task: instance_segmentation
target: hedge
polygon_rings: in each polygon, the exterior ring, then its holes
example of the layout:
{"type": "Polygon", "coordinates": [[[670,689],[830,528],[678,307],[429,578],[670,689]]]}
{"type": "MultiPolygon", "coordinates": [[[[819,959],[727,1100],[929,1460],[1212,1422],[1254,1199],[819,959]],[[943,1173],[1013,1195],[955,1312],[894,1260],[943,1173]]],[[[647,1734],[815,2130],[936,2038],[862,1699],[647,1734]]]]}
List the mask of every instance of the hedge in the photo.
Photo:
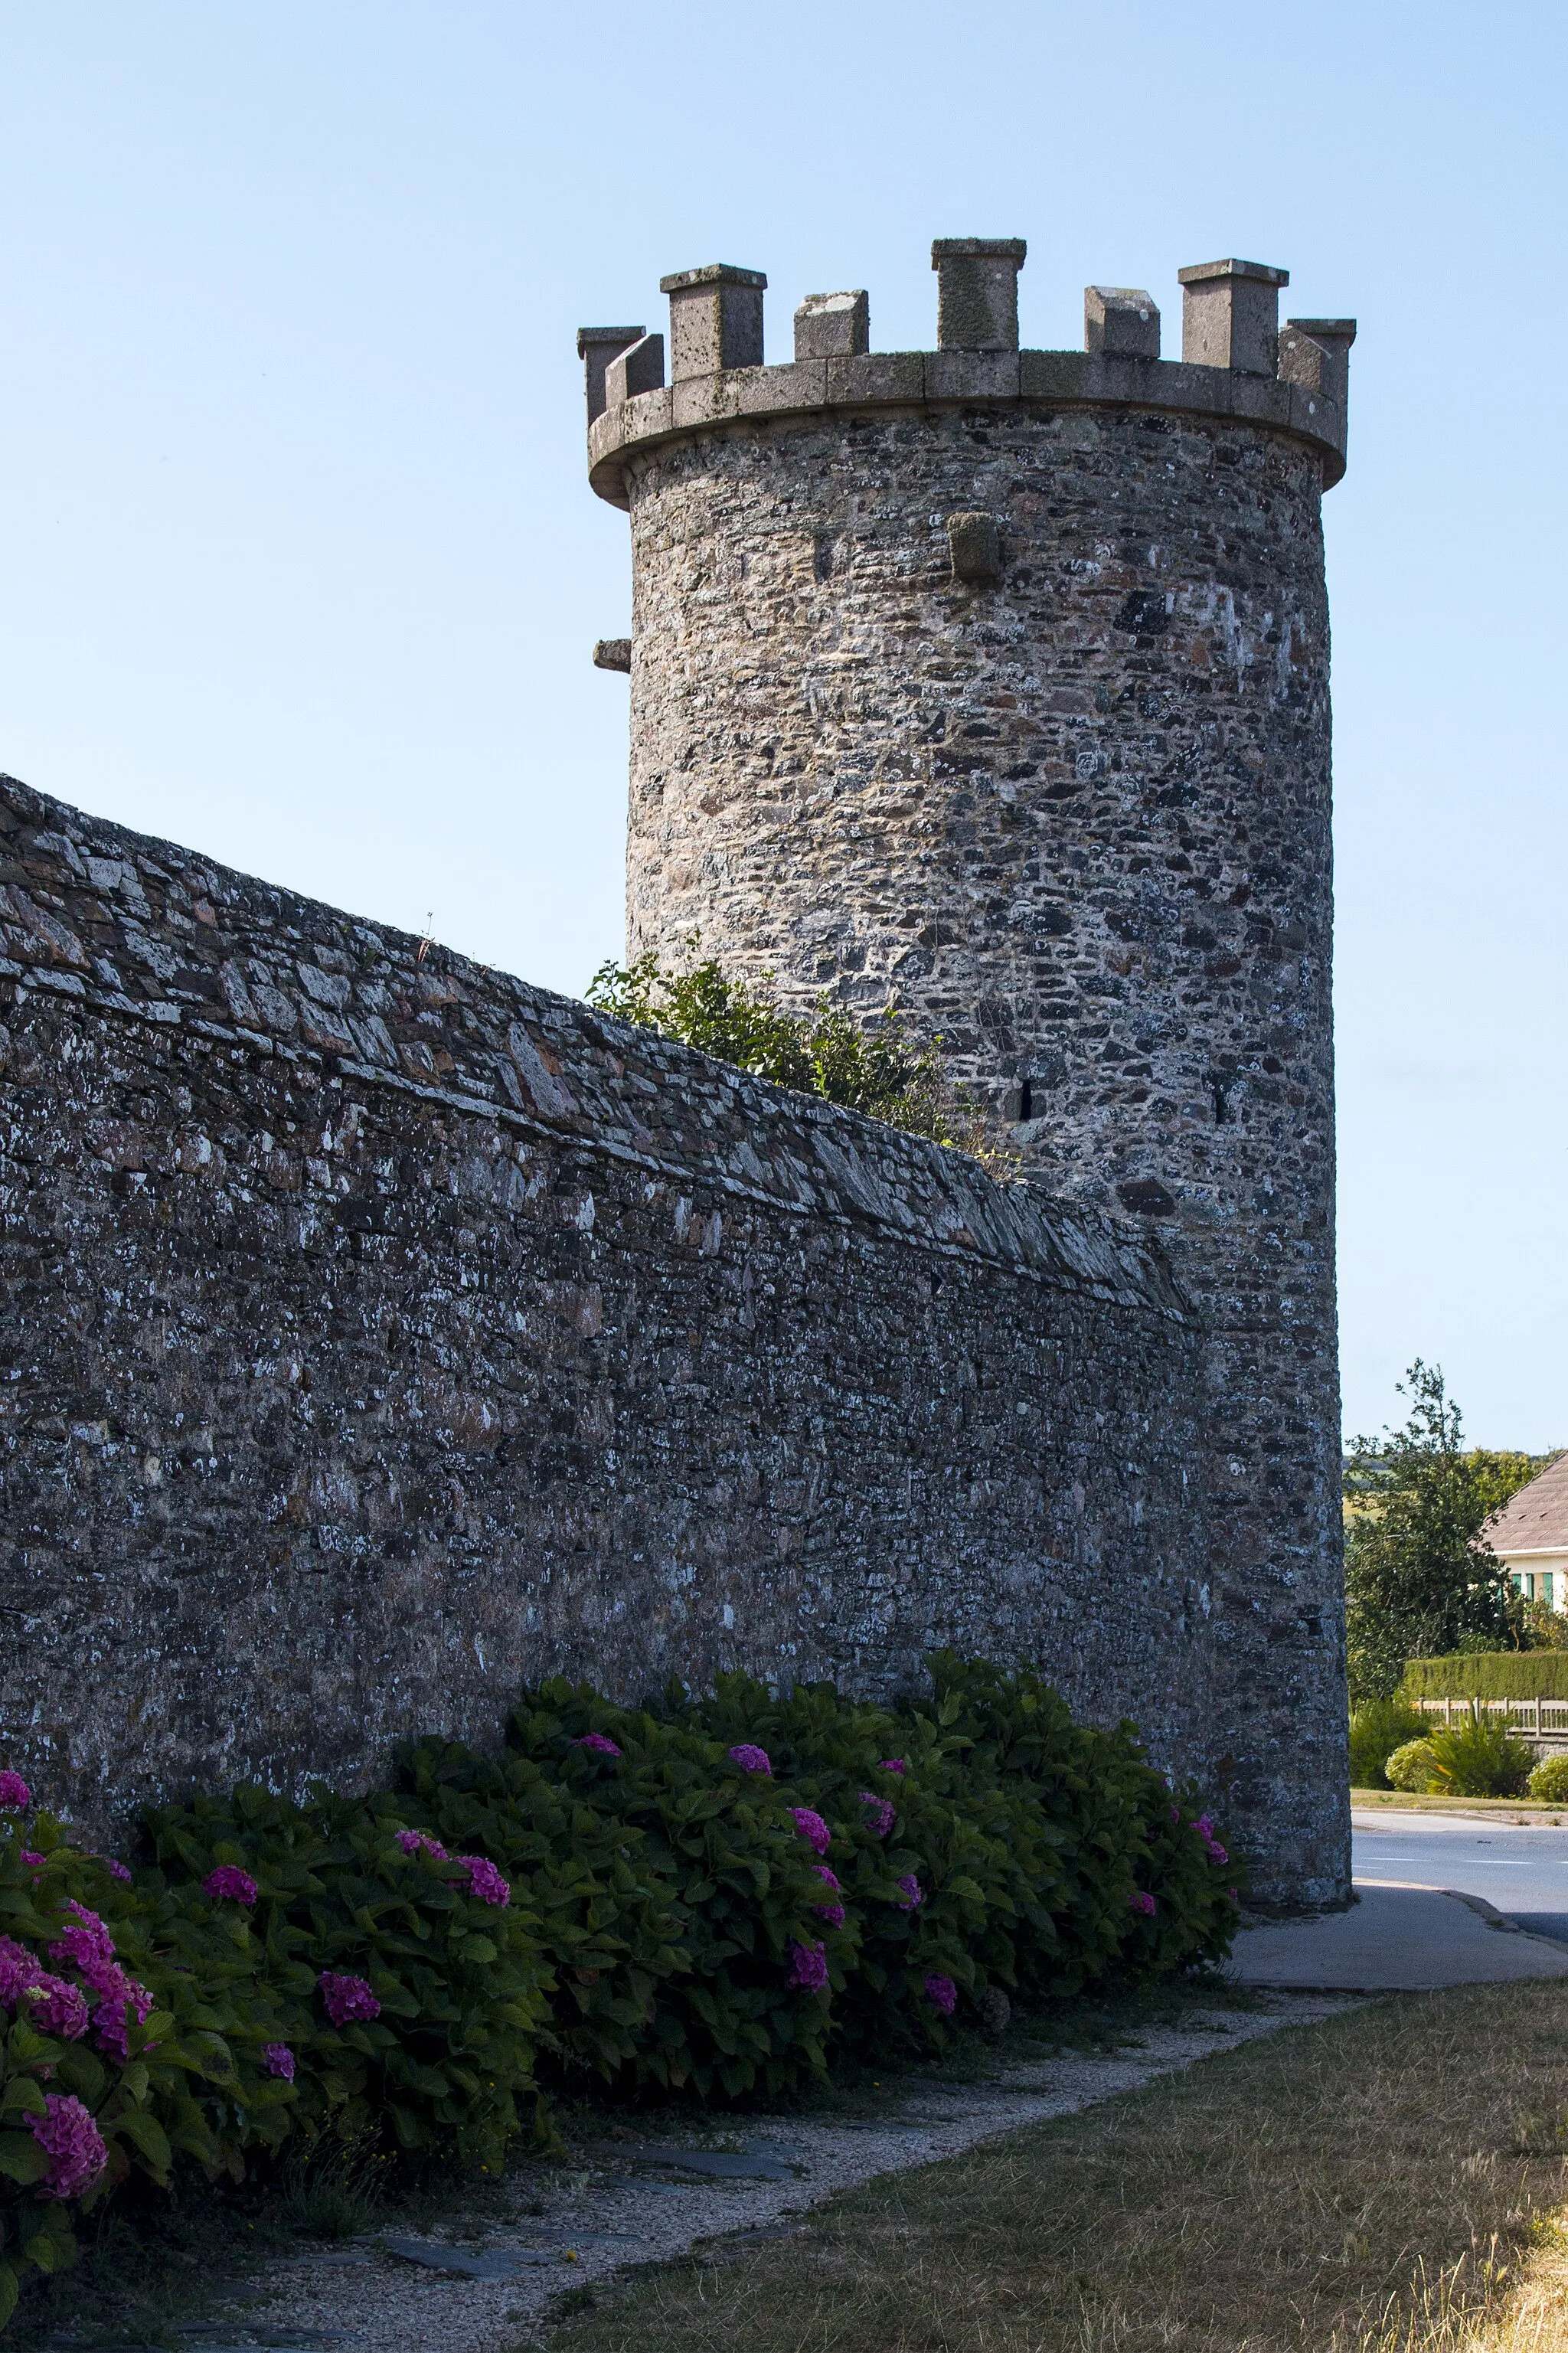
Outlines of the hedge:
{"type": "Polygon", "coordinates": [[[1543,1651],[1519,1652],[1480,1652],[1407,1661],[1397,1698],[1413,1702],[1420,1698],[1536,1699],[1568,1699],[1568,1651],[1543,1651]]]}
{"type": "Polygon", "coordinates": [[[782,1698],[741,1677],[695,1699],[678,1688],[635,1709],[561,1681],[525,1693],[500,1757],[435,1740],[407,1746],[392,1787],[353,1798],[315,1788],[300,1804],[254,1786],[149,1811],[134,1864],[86,1853],[0,1769],[0,2327],[26,2277],[74,2259],[71,2224],[136,2168],[165,2189],[181,2165],[240,2179],[323,2137],[494,2171],[521,2137],[550,2138],[548,2092],[595,2080],[616,2097],[678,2094],[710,2103],[784,2095],[825,2076],[837,2060],[937,2052],[964,2021],[994,2021],[1009,1996],[1054,1996],[1222,1957],[1238,1924],[1237,1872],[1193,1787],[1174,1788],[1146,1762],[1132,1729],[1087,1730],[1039,1679],[942,1655],[931,1661],[931,1694],[884,1709],[810,1686],[782,1698]]]}

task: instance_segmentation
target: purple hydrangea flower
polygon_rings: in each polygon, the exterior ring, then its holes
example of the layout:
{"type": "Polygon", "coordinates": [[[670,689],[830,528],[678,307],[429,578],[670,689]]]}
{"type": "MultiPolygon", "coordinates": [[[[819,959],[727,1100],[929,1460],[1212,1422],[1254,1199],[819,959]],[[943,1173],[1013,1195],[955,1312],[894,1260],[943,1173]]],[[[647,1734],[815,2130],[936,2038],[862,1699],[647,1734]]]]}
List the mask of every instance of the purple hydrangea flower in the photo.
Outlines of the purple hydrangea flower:
{"type": "Polygon", "coordinates": [[[76,2095],[47,2094],[45,2115],[27,2117],[27,2127],[51,2161],[38,2194],[64,2201],[81,2197],[97,2180],[106,2167],[108,2151],[89,2113],[76,2095]]]}
{"type": "MultiPolygon", "coordinates": [[[[813,1910],[834,1928],[842,1927],[846,1917],[845,1907],[841,1903],[814,1905],[813,1910]]],[[[841,1884],[831,1868],[819,1862],[815,1867],[817,1874],[835,1894],[841,1894],[841,1884]]]]}
{"type": "Polygon", "coordinates": [[[0,1935],[0,2005],[13,2010],[21,1997],[41,1972],[41,1966],[34,1953],[8,1936],[0,1935]]]}
{"type": "Polygon", "coordinates": [[[40,2032],[68,2041],[77,2041],[86,2032],[89,2015],[87,2001],[79,1989],[62,1978],[39,1970],[24,1991],[23,2000],[26,2003],[28,2021],[40,2032]]]}
{"type": "Polygon", "coordinates": [[[295,2079],[296,2063],[294,2053],[289,2046],[280,2042],[268,2042],[262,2047],[262,2057],[269,2075],[290,2083],[295,2079]]]}
{"type": "Polygon", "coordinates": [[[811,1808],[793,1807],[788,1810],[800,1835],[807,1840],[818,1855],[826,1854],[831,1843],[831,1832],[824,1818],[811,1808]]]}
{"type": "Polygon", "coordinates": [[[743,1771],[771,1777],[772,1772],[771,1762],[765,1751],[755,1745],[743,1743],[731,1746],[728,1753],[730,1759],[741,1767],[743,1771]]]}
{"type": "Polygon", "coordinates": [[[447,1851],[440,1843],[422,1831],[405,1829],[396,1832],[396,1841],[407,1856],[414,1856],[422,1850],[439,1861],[448,1860],[447,1851]]]}
{"type": "Polygon", "coordinates": [[[908,1768],[906,1761],[899,1758],[886,1758],[879,1761],[879,1768],[896,1774],[901,1778],[907,1776],[908,1768]]]}
{"type": "Polygon", "coordinates": [[[888,1837],[897,1819],[896,1810],[890,1801],[878,1797],[873,1792],[860,1791],[858,1797],[864,1809],[867,1825],[879,1838],[888,1837]]]}
{"type": "Polygon", "coordinates": [[[820,1942],[805,1945],[793,1941],[790,1945],[790,1968],[786,1982],[789,1987],[815,1990],[824,1989],[829,1981],[825,1945],[820,1942]]]}
{"type": "Polygon", "coordinates": [[[945,2016],[952,2016],[956,2006],[957,1988],[951,1978],[939,1973],[927,1974],[924,1979],[924,1990],[929,2000],[945,2016]]]}
{"type": "Polygon", "coordinates": [[[203,1892],[215,1900],[232,1900],[247,1906],[255,1905],[258,1895],[258,1883],[247,1873],[236,1865],[222,1864],[213,1869],[203,1883],[203,1892]]]}
{"type": "Polygon", "coordinates": [[[359,2020],[373,2020],[380,2015],[381,2006],[366,1980],[357,1976],[321,1971],[317,1980],[331,2022],[337,2028],[359,2020]]]}
{"type": "Polygon", "coordinates": [[[597,1733],[591,1732],[578,1737],[571,1744],[574,1746],[613,1757],[618,1757],[622,1753],[620,1747],[611,1739],[597,1733]]]}
{"type": "Polygon", "coordinates": [[[65,1910],[74,1917],[66,1924],[59,1940],[49,1947],[50,1957],[75,1966],[85,1974],[94,1964],[112,1962],[115,1951],[114,1942],[100,1916],[74,1899],[68,1900],[65,1910]]]}
{"type": "Polygon", "coordinates": [[[489,1905],[505,1906],[510,1903],[510,1886],[492,1862],[480,1856],[461,1855],[451,1859],[468,1869],[470,1876],[470,1893],[489,1905]]]}
{"type": "Polygon", "coordinates": [[[910,1912],[919,1907],[925,1900],[916,1874],[910,1873],[900,1877],[898,1883],[902,1894],[901,1908],[910,1912]]]}
{"type": "Polygon", "coordinates": [[[31,1789],[23,1778],[10,1768],[0,1769],[0,1810],[26,1810],[31,1803],[31,1789]]]}
{"type": "Polygon", "coordinates": [[[83,1971],[90,1989],[100,1997],[93,2017],[93,2032],[100,2047],[124,2063],[128,2058],[128,2017],[133,2011],[138,2023],[144,2022],[153,2007],[151,1994],[139,1982],[131,1978],[118,1962],[97,1965],[91,1972],[83,1971]]]}
{"type": "Polygon", "coordinates": [[[1152,1894],[1146,1891],[1135,1891],[1129,1900],[1132,1909],[1147,1916],[1152,1916],[1156,1911],[1156,1901],[1152,1894]]]}
{"type": "Polygon", "coordinates": [[[101,1857],[110,1873],[116,1881],[126,1883],[132,1883],[132,1873],[121,1861],[113,1857],[101,1857]]]}
{"type": "Polygon", "coordinates": [[[23,1864],[36,1871],[46,1868],[47,1858],[43,1853],[22,1850],[20,1859],[23,1864]]]}
{"type": "Polygon", "coordinates": [[[1227,1850],[1216,1841],[1211,1839],[1206,1844],[1207,1859],[1215,1865],[1222,1866],[1227,1863],[1229,1859],[1227,1850]]]}
{"type": "Polygon", "coordinates": [[[1173,1822],[1179,1825],[1181,1821],[1181,1814],[1179,1806],[1173,1802],[1170,1807],[1170,1817],[1173,1822]]]}

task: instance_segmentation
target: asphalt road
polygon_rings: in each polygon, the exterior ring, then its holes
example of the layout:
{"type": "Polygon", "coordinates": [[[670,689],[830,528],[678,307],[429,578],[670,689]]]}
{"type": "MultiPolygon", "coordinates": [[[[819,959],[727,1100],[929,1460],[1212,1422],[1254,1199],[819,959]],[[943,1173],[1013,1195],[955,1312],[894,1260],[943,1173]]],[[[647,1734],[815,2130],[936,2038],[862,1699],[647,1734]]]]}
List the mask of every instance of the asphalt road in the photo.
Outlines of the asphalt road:
{"type": "Polygon", "coordinates": [[[1533,1823],[1519,1826],[1426,1813],[1401,1814],[1383,1810],[1353,1816],[1353,1870],[1356,1880],[1450,1889],[1484,1897],[1499,1909],[1535,1933],[1568,1941],[1568,1831],[1533,1823]]]}

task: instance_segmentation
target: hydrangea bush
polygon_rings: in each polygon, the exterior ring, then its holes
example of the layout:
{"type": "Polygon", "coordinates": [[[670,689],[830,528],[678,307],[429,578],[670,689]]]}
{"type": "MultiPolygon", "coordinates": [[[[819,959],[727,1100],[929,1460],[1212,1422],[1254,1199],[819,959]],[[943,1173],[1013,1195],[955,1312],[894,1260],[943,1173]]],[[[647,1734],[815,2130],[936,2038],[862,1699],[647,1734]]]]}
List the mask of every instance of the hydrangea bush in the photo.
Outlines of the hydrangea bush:
{"type": "Polygon", "coordinates": [[[848,1701],[825,1684],[779,1696],[740,1676],[699,1698],[677,1687],[639,1708],[616,1707],[589,1688],[555,1681],[524,1694],[499,1757],[435,1740],[407,1747],[392,1788],[352,1799],[318,1788],[301,1804],[253,1787],[149,1812],[139,1867],[77,1849],[8,1767],[0,1780],[0,2327],[24,2279],[72,2260],[72,2223],[136,2168],[162,2185],[180,2160],[239,2178],[295,2134],[336,2136],[498,2168],[518,2137],[550,2131],[538,2084],[592,2076],[626,2096],[674,2090],[708,2102],[784,2094],[825,2073],[837,2051],[877,2059],[939,2047],[961,2024],[1005,2013],[1004,1996],[1048,1997],[1221,1957],[1238,1922],[1238,1870],[1211,1814],[1150,1767],[1131,1728],[1087,1730],[1038,1678],[940,1655],[928,1694],[889,1707],[848,1701]]]}

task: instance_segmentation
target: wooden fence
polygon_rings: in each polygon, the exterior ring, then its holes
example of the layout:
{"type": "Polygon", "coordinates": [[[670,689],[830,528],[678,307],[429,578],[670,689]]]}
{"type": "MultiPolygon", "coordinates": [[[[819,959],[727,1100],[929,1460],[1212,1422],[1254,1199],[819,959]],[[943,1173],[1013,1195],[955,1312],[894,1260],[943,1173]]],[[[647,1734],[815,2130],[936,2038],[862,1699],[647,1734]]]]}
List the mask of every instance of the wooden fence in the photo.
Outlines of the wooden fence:
{"type": "Polygon", "coordinates": [[[1424,1697],[1414,1703],[1420,1713],[1440,1719],[1446,1727],[1469,1719],[1502,1725],[1521,1738],[1536,1741],[1568,1741],[1568,1698],[1489,1699],[1424,1697]]]}

